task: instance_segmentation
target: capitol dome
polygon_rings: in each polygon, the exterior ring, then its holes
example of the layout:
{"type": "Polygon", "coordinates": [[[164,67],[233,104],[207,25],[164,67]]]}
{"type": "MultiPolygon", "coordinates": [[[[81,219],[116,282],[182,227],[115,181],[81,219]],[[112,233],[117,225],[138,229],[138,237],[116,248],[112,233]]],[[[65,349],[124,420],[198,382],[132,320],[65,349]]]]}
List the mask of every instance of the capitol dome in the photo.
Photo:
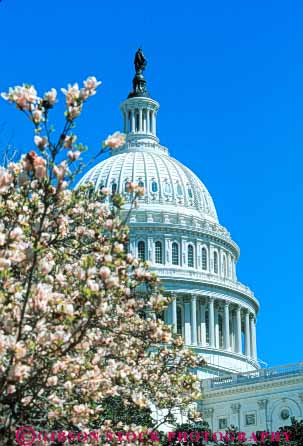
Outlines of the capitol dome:
{"type": "Polygon", "coordinates": [[[93,184],[96,189],[107,187],[114,193],[121,193],[126,200],[125,213],[130,205],[131,196],[127,191],[126,185],[130,180],[144,187],[146,193],[139,200],[139,206],[130,213],[129,225],[130,229],[128,248],[130,253],[142,260],[148,260],[160,279],[165,293],[171,297],[171,303],[162,315],[166,323],[171,325],[174,332],[183,337],[186,345],[205,358],[207,366],[196,373],[202,378],[258,370],[256,335],[256,321],[259,304],[253,292],[238,280],[236,267],[239,256],[239,247],[232,239],[228,230],[219,223],[213,200],[205,186],[197,176],[180,162],[169,156],[168,149],[160,144],[156,130],[156,119],[159,103],[149,96],[142,72],[144,67],[136,67],[136,74],[133,81],[133,90],[121,105],[126,143],[121,149],[111,151],[110,156],[87,172],[77,185],[93,184]]]}
{"type": "Polygon", "coordinates": [[[82,179],[79,184],[93,183],[96,188],[106,187],[125,196],[126,201],[130,201],[130,194],[126,193],[126,186],[129,181],[134,182],[145,188],[145,196],[141,199],[140,208],[157,209],[163,209],[167,212],[181,213],[218,223],[217,215],[213,201],[205,186],[193,172],[178,161],[168,155],[167,149],[161,146],[142,150],[127,147],[117,151],[113,151],[111,157],[92,168],[82,179]]]}

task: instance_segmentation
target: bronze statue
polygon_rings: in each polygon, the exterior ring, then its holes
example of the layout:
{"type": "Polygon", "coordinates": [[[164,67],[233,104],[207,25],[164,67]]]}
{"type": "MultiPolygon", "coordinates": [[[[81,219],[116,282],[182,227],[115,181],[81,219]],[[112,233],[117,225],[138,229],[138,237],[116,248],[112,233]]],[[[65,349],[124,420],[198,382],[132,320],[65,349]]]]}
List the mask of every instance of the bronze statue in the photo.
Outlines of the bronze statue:
{"type": "Polygon", "coordinates": [[[134,62],[135,66],[136,74],[141,74],[144,70],[147,64],[147,61],[143,53],[141,48],[139,48],[136,53],[135,56],[134,62]]]}
{"type": "Polygon", "coordinates": [[[135,70],[136,73],[133,79],[133,90],[129,93],[128,98],[135,97],[149,97],[149,94],[146,88],[146,80],[144,79],[143,72],[147,64],[147,61],[143,53],[141,48],[138,48],[137,52],[136,52],[134,60],[135,70]]]}

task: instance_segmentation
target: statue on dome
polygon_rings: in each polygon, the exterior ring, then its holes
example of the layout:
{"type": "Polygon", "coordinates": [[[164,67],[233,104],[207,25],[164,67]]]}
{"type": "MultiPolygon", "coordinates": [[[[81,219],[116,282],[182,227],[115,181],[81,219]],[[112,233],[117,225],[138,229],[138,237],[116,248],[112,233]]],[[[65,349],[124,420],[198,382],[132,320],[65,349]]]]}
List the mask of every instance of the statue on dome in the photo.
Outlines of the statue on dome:
{"type": "Polygon", "coordinates": [[[147,61],[143,53],[141,48],[138,48],[137,53],[136,51],[134,62],[136,73],[137,74],[141,74],[144,70],[147,64],[147,61]]]}
{"type": "Polygon", "coordinates": [[[133,91],[129,93],[128,98],[135,97],[149,97],[149,94],[146,88],[146,80],[144,79],[143,72],[145,69],[147,64],[147,60],[144,55],[141,47],[139,47],[135,55],[134,61],[135,69],[135,75],[133,79],[133,91]]]}

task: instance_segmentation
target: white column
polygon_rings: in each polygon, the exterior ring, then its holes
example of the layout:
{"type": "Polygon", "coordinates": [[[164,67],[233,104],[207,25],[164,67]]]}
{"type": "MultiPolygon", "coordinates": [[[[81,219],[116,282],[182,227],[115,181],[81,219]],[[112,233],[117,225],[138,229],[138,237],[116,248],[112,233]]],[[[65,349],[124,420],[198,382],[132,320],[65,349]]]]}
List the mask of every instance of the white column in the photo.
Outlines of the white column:
{"type": "Polygon", "coordinates": [[[192,295],[191,298],[191,313],[192,319],[191,317],[192,325],[192,343],[193,345],[197,345],[197,316],[196,299],[196,295],[192,295]]]}
{"type": "Polygon", "coordinates": [[[185,267],[186,267],[187,263],[186,260],[187,262],[186,255],[187,255],[186,248],[186,239],[182,238],[181,243],[181,265],[185,267]]]}
{"type": "Polygon", "coordinates": [[[146,110],[143,110],[143,114],[142,117],[143,115],[142,122],[142,129],[143,133],[146,133],[146,121],[147,123],[146,116],[146,110]]]}
{"type": "Polygon", "coordinates": [[[135,131],[135,111],[133,110],[131,110],[131,132],[134,133],[135,131]]]}
{"type": "Polygon", "coordinates": [[[215,345],[215,338],[214,319],[214,299],[212,298],[210,298],[208,304],[209,326],[209,343],[210,347],[214,347],[215,345]]]}
{"type": "Polygon", "coordinates": [[[154,111],[152,113],[152,126],[153,130],[152,132],[155,136],[156,134],[156,115],[154,111]]]}
{"type": "Polygon", "coordinates": [[[148,108],[146,111],[146,133],[151,133],[150,124],[150,111],[148,108]]]}
{"type": "Polygon", "coordinates": [[[241,322],[241,308],[242,307],[238,306],[236,312],[236,352],[238,353],[242,353],[242,341],[241,322]]]}
{"type": "Polygon", "coordinates": [[[233,352],[236,352],[236,315],[234,311],[232,311],[232,316],[231,321],[232,319],[231,336],[231,347],[233,352]]]}
{"type": "Polygon", "coordinates": [[[201,264],[201,244],[199,243],[197,243],[197,247],[196,251],[197,261],[196,266],[197,264],[197,269],[201,269],[202,265],[201,264]]]}
{"type": "Polygon", "coordinates": [[[147,259],[152,263],[154,263],[155,259],[154,258],[154,252],[153,239],[150,237],[148,237],[147,250],[147,259]]]}
{"type": "Polygon", "coordinates": [[[142,110],[143,109],[139,108],[139,132],[142,132],[143,124],[142,114],[142,110]]]}
{"type": "Polygon", "coordinates": [[[129,245],[129,252],[134,256],[136,256],[137,255],[136,250],[136,241],[132,239],[131,238],[129,245]]]}
{"type": "Polygon", "coordinates": [[[174,295],[172,295],[172,322],[173,332],[176,333],[177,331],[177,309],[176,296],[174,295]]]}
{"type": "Polygon", "coordinates": [[[216,307],[214,308],[214,312],[215,330],[215,347],[218,348],[219,348],[219,315],[219,311],[218,307],[216,307]]]}
{"type": "Polygon", "coordinates": [[[253,359],[257,359],[256,339],[256,334],[255,319],[253,316],[250,320],[251,338],[251,355],[253,359]]]}
{"type": "Polygon", "coordinates": [[[224,346],[225,350],[230,350],[230,335],[229,316],[229,303],[227,302],[225,302],[224,307],[224,346]]]}
{"type": "Polygon", "coordinates": [[[202,346],[205,346],[206,344],[206,330],[205,311],[205,304],[200,304],[200,342],[202,346]]]}
{"type": "Polygon", "coordinates": [[[185,302],[184,305],[184,325],[185,343],[186,345],[190,345],[191,343],[191,325],[190,308],[190,304],[189,302],[185,302]]]}
{"type": "Polygon", "coordinates": [[[171,257],[170,240],[166,237],[165,236],[164,251],[164,264],[171,264],[171,257]]]}
{"type": "Polygon", "coordinates": [[[249,316],[249,312],[250,311],[246,310],[245,315],[245,355],[249,357],[251,356],[250,347],[250,327],[249,316]]]}

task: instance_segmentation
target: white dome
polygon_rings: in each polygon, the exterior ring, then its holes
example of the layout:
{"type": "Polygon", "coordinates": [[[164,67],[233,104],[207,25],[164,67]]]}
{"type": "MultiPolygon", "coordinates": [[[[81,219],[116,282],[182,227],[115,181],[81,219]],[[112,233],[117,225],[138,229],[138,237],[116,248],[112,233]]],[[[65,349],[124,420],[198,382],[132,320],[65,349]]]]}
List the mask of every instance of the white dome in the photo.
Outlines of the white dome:
{"type": "Polygon", "coordinates": [[[84,175],[77,186],[92,183],[96,189],[103,187],[114,188],[116,192],[124,195],[127,201],[131,198],[129,194],[125,193],[125,184],[129,181],[138,183],[145,187],[145,195],[140,202],[140,209],[144,208],[145,203],[149,205],[147,209],[186,214],[216,222],[218,222],[216,210],[212,199],[207,189],[197,176],[190,170],[178,161],[167,155],[165,147],[157,146],[162,148],[162,152],[155,150],[125,149],[99,163],[84,175]]]}

